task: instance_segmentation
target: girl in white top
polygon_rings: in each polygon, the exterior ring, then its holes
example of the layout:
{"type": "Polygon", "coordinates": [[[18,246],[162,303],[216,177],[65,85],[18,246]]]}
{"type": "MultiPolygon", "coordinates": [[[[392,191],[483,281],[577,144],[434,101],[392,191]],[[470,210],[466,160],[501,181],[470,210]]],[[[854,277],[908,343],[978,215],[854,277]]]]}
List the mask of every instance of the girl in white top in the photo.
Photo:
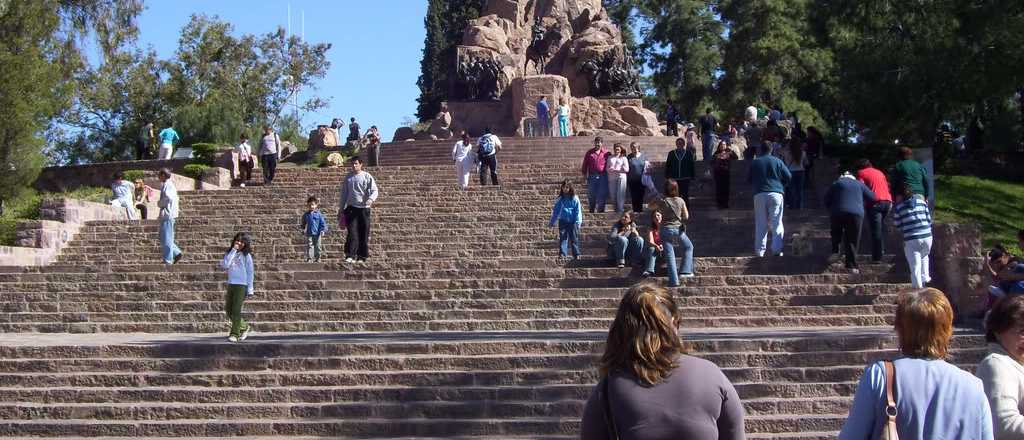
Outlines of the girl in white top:
{"type": "Polygon", "coordinates": [[[987,333],[986,338],[989,342],[989,353],[978,366],[977,375],[982,380],[992,413],[994,438],[998,440],[1024,439],[1024,381],[1024,323],[1024,295],[1013,295],[999,300],[993,307],[986,320],[987,333]]]}
{"type": "Polygon", "coordinates": [[[557,110],[557,114],[559,125],[559,135],[562,137],[568,137],[570,134],[570,109],[566,102],[562,101],[559,106],[557,110]]]}
{"type": "Polygon", "coordinates": [[[609,193],[611,197],[611,201],[616,207],[616,212],[622,213],[624,210],[624,206],[629,168],[629,163],[625,153],[625,150],[621,143],[614,143],[612,155],[607,158],[606,166],[609,182],[609,193]]]}
{"type": "Polygon", "coordinates": [[[243,133],[240,137],[240,142],[235,148],[235,152],[238,159],[238,171],[236,175],[240,181],[240,187],[245,187],[247,181],[251,180],[251,172],[255,165],[255,161],[252,155],[251,147],[248,143],[248,136],[243,133]]]}
{"type": "Polygon", "coordinates": [[[472,150],[473,148],[468,133],[463,132],[461,136],[461,140],[454,145],[452,152],[452,159],[455,164],[457,182],[464,191],[468,186],[470,175],[475,162],[475,158],[472,150]]]}
{"type": "Polygon", "coordinates": [[[113,194],[111,205],[115,207],[125,209],[127,220],[135,220],[137,219],[134,203],[134,185],[132,182],[125,180],[123,172],[119,171],[114,174],[111,186],[113,194]]]}

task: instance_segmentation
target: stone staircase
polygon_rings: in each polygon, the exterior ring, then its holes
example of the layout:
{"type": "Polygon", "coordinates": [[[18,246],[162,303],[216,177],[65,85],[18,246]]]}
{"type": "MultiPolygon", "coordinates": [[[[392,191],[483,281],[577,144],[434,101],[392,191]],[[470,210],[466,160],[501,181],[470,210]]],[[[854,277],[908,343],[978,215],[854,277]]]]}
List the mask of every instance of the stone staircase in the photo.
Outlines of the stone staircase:
{"type": "MultiPolygon", "coordinates": [[[[584,259],[567,262],[557,258],[556,230],[546,227],[559,181],[570,177],[586,200],[577,163],[591,140],[507,139],[501,158],[502,185],[456,190],[447,142],[385,144],[381,168],[371,170],[382,188],[375,211],[370,261],[343,263],[343,232],[334,228],[341,170],[281,169],[273,186],[187,194],[176,232],[186,259],[169,269],[159,262],[156,222],[89,222],[51,267],[0,267],[0,437],[120,438],[159,437],[346,438],[577,438],[582,407],[598,377],[595,364],[623,289],[637,281],[638,270],[610,268],[604,260],[604,237],[616,214],[584,214],[584,259]],[[244,305],[257,333],[242,344],[229,344],[223,308],[225,276],[215,267],[235,231],[252,232],[257,269],[256,296],[244,305]],[[326,255],[322,263],[304,263],[304,242],[297,224],[308,194],[318,195],[333,229],[324,239],[326,255]]],[[[694,241],[697,273],[676,290],[682,307],[683,333],[697,355],[721,365],[745,402],[748,438],[833,439],[845,417],[857,380],[868,361],[895,356],[891,326],[894,296],[908,285],[892,254],[881,264],[862,264],[862,274],[849,274],[827,265],[827,215],[819,209],[786,212],[787,245],[795,233],[812,254],[752,259],[752,217],[743,161],[734,166],[734,210],[713,209],[711,183],[694,187],[688,233],[694,241]]],[[[981,335],[958,332],[952,361],[968,369],[984,355],[981,335]]],[[[666,138],[650,138],[645,150],[657,159],[672,146],[666,138]]]]}

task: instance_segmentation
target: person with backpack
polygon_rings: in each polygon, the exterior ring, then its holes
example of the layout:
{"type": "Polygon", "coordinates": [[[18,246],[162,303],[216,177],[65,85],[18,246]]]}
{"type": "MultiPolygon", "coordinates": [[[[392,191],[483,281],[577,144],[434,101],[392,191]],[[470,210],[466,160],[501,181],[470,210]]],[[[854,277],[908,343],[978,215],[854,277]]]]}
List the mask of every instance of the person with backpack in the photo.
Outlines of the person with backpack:
{"type": "Polygon", "coordinates": [[[500,139],[492,133],[490,128],[484,128],[484,134],[478,139],[478,148],[477,155],[480,166],[479,174],[481,186],[486,185],[486,181],[487,171],[489,170],[490,177],[493,185],[499,185],[496,155],[502,145],[500,139]]]}
{"type": "Polygon", "coordinates": [[[264,126],[264,134],[260,141],[260,157],[262,162],[264,179],[264,185],[271,185],[276,173],[276,168],[280,153],[280,139],[270,126],[264,126]]]}

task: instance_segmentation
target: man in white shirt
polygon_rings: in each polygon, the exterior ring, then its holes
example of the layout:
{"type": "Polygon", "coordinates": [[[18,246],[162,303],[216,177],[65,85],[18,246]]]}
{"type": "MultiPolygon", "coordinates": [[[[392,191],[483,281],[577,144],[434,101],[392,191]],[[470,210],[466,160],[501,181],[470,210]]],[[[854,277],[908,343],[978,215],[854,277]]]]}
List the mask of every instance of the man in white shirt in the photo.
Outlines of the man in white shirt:
{"type": "Polygon", "coordinates": [[[179,210],[179,200],[176,188],[171,180],[171,173],[169,169],[164,168],[159,171],[158,177],[163,183],[158,204],[160,210],[159,217],[160,223],[159,234],[163,259],[166,264],[173,264],[178,262],[182,258],[183,253],[177,246],[174,239],[175,229],[175,223],[179,210]]]}

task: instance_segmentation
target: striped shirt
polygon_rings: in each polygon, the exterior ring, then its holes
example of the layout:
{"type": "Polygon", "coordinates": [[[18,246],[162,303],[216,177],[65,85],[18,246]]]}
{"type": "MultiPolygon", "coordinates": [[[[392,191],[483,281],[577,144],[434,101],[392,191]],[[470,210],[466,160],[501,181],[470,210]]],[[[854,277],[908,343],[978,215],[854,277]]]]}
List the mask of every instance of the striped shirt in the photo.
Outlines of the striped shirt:
{"type": "Polygon", "coordinates": [[[906,199],[895,206],[895,214],[893,218],[895,226],[901,229],[905,241],[931,237],[931,229],[932,221],[928,205],[921,197],[914,196],[906,199]]]}

